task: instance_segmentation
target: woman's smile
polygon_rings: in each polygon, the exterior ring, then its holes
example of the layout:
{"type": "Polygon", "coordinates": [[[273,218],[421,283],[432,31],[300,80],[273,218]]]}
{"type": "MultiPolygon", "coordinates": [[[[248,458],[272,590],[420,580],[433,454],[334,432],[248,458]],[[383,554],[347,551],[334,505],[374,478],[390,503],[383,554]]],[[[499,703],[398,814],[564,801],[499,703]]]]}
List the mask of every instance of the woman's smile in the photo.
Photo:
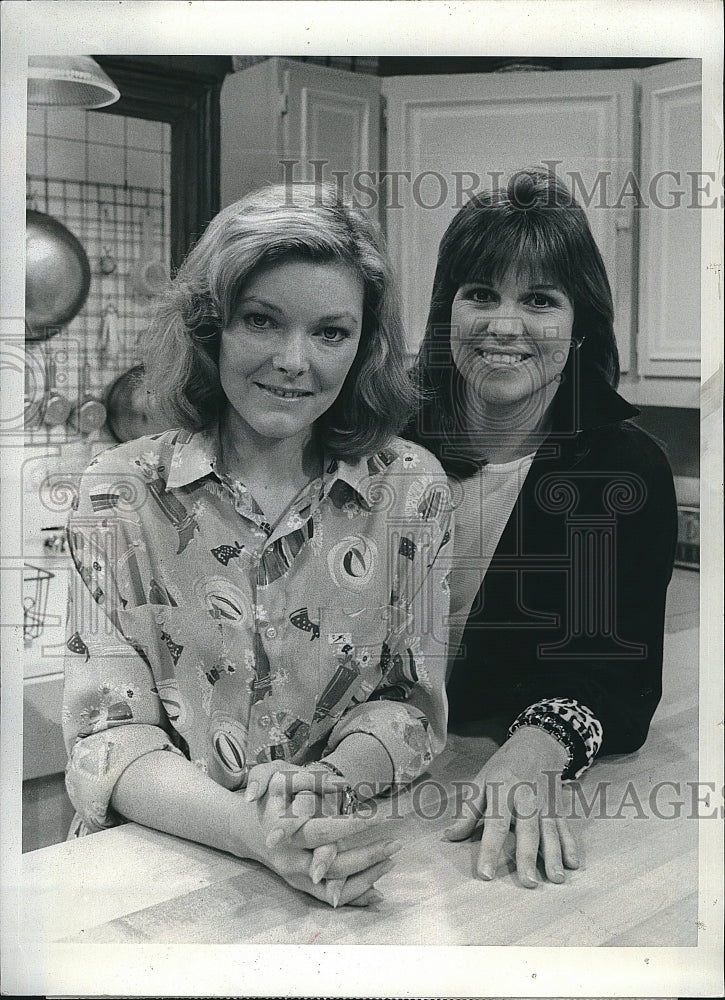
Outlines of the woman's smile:
{"type": "Polygon", "coordinates": [[[501,366],[506,368],[515,366],[530,359],[532,355],[528,353],[503,351],[499,348],[477,348],[476,352],[488,365],[501,366]]]}
{"type": "Polygon", "coordinates": [[[254,383],[259,389],[268,394],[281,401],[287,401],[294,402],[314,395],[311,391],[278,386],[255,381],[254,383]]]}

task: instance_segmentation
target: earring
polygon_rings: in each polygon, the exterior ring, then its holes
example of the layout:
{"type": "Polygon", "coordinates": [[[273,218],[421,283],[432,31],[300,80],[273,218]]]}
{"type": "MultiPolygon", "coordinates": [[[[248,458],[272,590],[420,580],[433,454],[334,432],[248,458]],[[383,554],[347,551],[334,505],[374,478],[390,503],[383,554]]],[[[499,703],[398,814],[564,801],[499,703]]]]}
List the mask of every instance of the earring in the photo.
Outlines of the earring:
{"type": "Polygon", "coordinates": [[[580,338],[572,338],[573,343],[576,350],[580,349],[585,339],[585,335],[580,338]]]}

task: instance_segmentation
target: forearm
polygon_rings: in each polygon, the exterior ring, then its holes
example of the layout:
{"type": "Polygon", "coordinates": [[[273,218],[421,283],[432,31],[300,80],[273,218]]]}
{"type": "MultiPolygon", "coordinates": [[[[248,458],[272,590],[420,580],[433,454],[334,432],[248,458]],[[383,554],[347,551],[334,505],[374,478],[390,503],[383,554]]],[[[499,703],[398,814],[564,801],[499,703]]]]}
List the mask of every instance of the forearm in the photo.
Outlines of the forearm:
{"type": "Polygon", "coordinates": [[[125,818],[149,827],[243,857],[259,859],[258,844],[254,832],[260,825],[254,822],[255,804],[245,802],[244,796],[224,789],[182,756],[159,751],[146,754],[131,763],[123,772],[116,783],[111,800],[114,810],[125,818]]]}

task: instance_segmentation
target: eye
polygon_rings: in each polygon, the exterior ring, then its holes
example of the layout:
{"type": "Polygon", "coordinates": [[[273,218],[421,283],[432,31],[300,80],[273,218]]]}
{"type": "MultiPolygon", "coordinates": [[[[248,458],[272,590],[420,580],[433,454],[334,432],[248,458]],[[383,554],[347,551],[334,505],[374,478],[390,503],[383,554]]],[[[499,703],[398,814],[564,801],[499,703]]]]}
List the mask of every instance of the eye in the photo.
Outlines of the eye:
{"type": "Polygon", "coordinates": [[[244,314],[244,320],[251,328],[259,330],[266,329],[272,322],[270,317],[263,313],[252,312],[244,314]]]}
{"type": "Polygon", "coordinates": [[[528,298],[528,304],[538,309],[555,307],[560,303],[553,297],[540,291],[533,291],[528,298]]]}
{"type": "Polygon", "coordinates": [[[482,304],[489,304],[496,301],[496,295],[493,290],[484,286],[473,286],[464,291],[464,298],[475,303],[482,304]]]}
{"type": "Polygon", "coordinates": [[[538,307],[545,307],[551,304],[551,299],[547,296],[541,293],[536,293],[531,297],[532,304],[538,307]]]}
{"type": "Polygon", "coordinates": [[[330,326],[322,328],[317,332],[317,336],[325,343],[339,343],[350,336],[350,332],[342,327],[336,327],[330,326]]]}

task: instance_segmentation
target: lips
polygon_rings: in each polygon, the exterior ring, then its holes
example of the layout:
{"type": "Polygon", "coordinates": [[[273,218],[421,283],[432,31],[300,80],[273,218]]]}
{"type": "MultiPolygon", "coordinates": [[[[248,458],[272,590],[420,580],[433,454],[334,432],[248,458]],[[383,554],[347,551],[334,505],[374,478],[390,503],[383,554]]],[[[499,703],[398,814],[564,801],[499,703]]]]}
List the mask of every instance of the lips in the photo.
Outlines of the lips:
{"type": "Polygon", "coordinates": [[[314,394],[310,391],[306,390],[294,389],[258,382],[253,383],[263,391],[279,399],[292,400],[307,398],[314,394]]]}

